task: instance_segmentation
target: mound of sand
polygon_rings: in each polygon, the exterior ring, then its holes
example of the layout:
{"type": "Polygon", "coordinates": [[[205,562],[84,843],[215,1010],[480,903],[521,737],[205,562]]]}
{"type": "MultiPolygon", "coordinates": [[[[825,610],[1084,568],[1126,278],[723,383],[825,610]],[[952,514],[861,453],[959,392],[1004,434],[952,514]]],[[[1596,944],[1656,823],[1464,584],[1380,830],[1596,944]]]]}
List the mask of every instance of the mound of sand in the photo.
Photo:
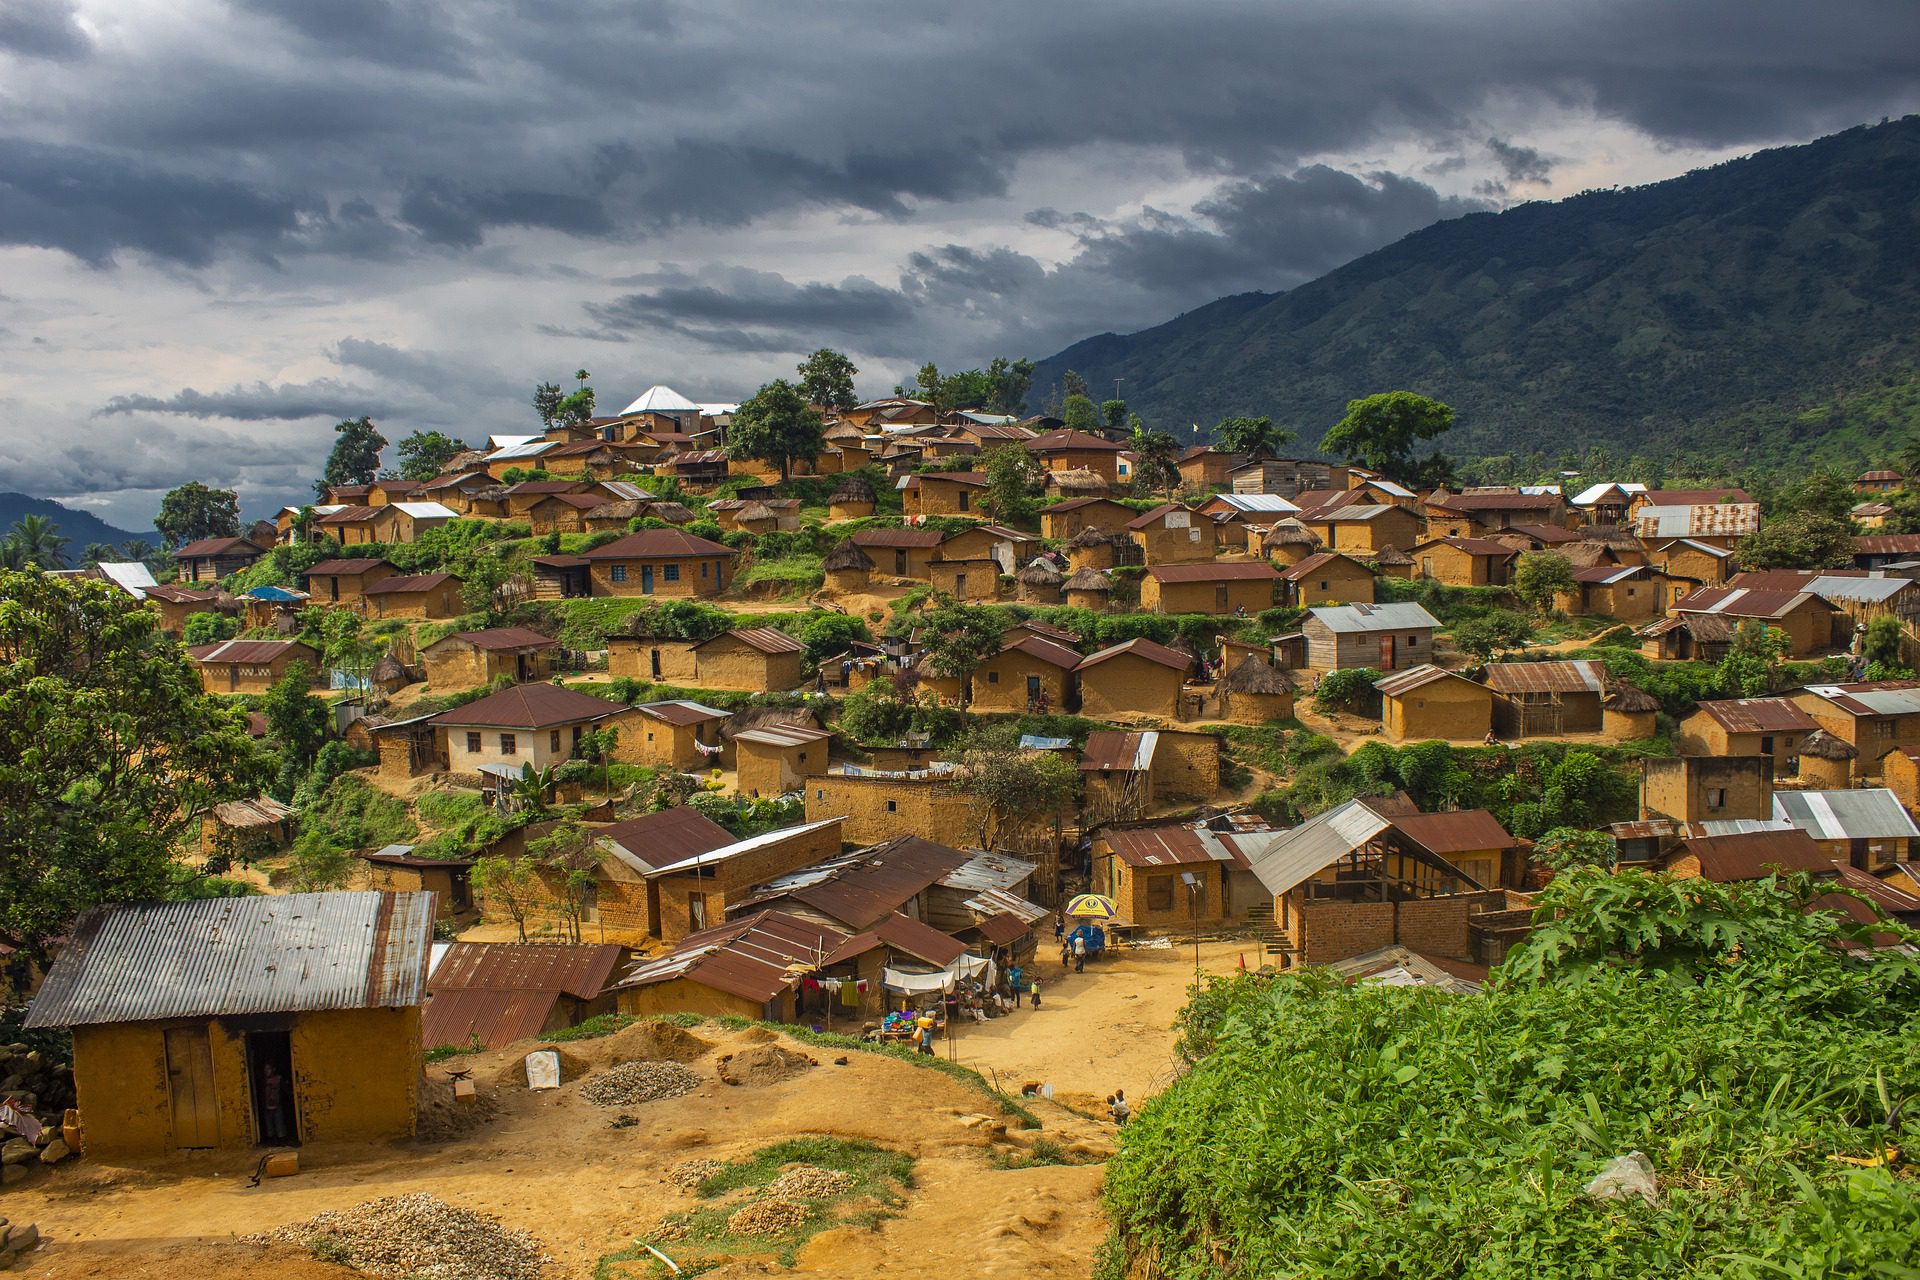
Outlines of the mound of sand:
{"type": "Polygon", "coordinates": [[[817,1062],[807,1055],[786,1049],[776,1044],[758,1044],[722,1057],[717,1064],[717,1074],[724,1083],[735,1086],[762,1087],[784,1081],[816,1066],[817,1062]]]}

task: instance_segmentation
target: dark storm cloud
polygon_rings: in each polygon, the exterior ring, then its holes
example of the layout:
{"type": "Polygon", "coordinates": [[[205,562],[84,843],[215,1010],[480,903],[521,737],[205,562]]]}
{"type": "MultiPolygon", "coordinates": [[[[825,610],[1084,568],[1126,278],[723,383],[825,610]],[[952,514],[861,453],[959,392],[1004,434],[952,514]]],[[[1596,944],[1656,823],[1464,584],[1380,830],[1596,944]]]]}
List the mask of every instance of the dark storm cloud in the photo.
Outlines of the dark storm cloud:
{"type": "Polygon", "coordinates": [[[402,67],[422,68],[465,73],[465,41],[456,35],[439,7],[417,0],[235,0],[234,9],[270,19],[303,37],[316,51],[328,57],[356,59],[402,67]]]}
{"type": "Polygon", "coordinates": [[[786,351],[810,333],[833,333],[847,338],[880,339],[914,318],[914,306],[900,291],[857,277],[836,284],[791,282],[779,274],[739,268],[717,268],[695,273],[667,270],[645,281],[649,288],[586,307],[589,314],[610,336],[654,331],[681,334],[712,348],[731,351],[786,351]]]}
{"type": "Polygon", "coordinates": [[[1501,167],[1508,183],[1545,183],[1549,178],[1554,163],[1535,148],[1514,144],[1497,137],[1489,137],[1486,146],[1501,167]]]}
{"type": "Polygon", "coordinates": [[[77,22],[75,8],[71,0],[0,0],[0,49],[26,56],[59,61],[67,61],[85,57],[92,49],[92,43],[77,22]]]}
{"type": "Polygon", "coordinates": [[[393,407],[379,392],[324,379],[309,383],[272,385],[263,383],[206,393],[189,387],[169,396],[131,395],[112,398],[99,412],[108,415],[142,412],[168,414],[204,419],[216,418],[255,422],[383,414],[393,407]]]}

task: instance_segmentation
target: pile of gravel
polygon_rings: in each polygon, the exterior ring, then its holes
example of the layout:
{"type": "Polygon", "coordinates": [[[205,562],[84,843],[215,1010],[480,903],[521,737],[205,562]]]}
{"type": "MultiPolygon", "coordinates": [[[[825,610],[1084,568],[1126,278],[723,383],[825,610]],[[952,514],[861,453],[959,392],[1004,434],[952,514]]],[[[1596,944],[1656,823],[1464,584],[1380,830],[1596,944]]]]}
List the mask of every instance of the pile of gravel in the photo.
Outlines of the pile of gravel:
{"type": "Polygon", "coordinates": [[[691,1159],[674,1164],[665,1170],[665,1178],[672,1185],[686,1192],[695,1192],[702,1183],[726,1167],[722,1162],[709,1159],[691,1159]]]}
{"type": "Polygon", "coordinates": [[[269,1238],[308,1247],[318,1255],[371,1275],[399,1280],[538,1280],[551,1258],[532,1234],[502,1225],[496,1217],[454,1207],[425,1192],[374,1200],[343,1210],[320,1213],[307,1221],[278,1228],[269,1238]]]}
{"type": "Polygon", "coordinates": [[[771,1198],[800,1199],[818,1199],[840,1195],[850,1190],[855,1184],[855,1178],[848,1173],[802,1164],[785,1171],[765,1187],[765,1194],[771,1198]]]}
{"type": "Polygon", "coordinates": [[[728,1219],[729,1230],[739,1236],[767,1236],[781,1234],[801,1225],[809,1215],[809,1209],[805,1204],[792,1200],[769,1199],[753,1203],[733,1213],[728,1219]]]}
{"type": "Polygon", "coordinates": [[[625,1106],[683,1095],[700,1086],[701,1078],[679,1062],[640,1060],[620,1064],[588,1080],[581,1088],[581,1097],[595,1105],[605,1107],[625,1106]]]}

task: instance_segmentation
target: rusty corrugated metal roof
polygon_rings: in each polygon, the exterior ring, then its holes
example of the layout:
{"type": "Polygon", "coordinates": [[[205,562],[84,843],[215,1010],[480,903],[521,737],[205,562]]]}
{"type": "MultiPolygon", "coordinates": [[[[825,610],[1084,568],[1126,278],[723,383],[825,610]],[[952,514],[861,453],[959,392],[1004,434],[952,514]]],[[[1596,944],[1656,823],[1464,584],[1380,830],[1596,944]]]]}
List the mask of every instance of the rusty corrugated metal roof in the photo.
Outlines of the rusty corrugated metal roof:
{"type": "Polygon", "coordinates": [[[1751,698],[1707,701],[1698,704],[1698,709],[1719,723],[1728,733],[1811,732],[1819,727],[1817,722],[1794,702],[1785,698],[1751,698]]]}
{"type": "Polygon", "coordinates": [[[76,923],[71,941],[56,960],[25,1022],[28,1027],[72,1026],[211,1016],[413,1006],[423,999],[434,909],[431,892],[331,892],[143,904],[90,910],[76,923]]]}
{"type": "Polygon", "coordinates": [[[1683,842],[1682,849],[1698,858],[1703,878],[1720,883],[1761,879],[1778,871],[1832,872],[1833,863],[1805,831],[1794,828],[1787,830],[1754,832],[1691,838],[1683,842]]]}
{"type": "Polygon", "coordinates": [[[655,812],[598,829],[594,833],[597,840],[607,845],[622,862],[643,875],[684,859],[733,844],[738,839],[731,832],[692,808],[683,806],[655,812]]]}
{"type": "Polygon", "coordinates": [[[1118,770],[1145,771],[1150,769],[1158,741],[1158,731],[1133,731],[1100,730],[1090,733],[1078,766],[1082,771],[1101,771],[1118,770]]]}
{"type": "Polygon", "coordinates": [[[1519,842],[1484,808],[1451,812],[1402,814],[1391,818],[1394,828],[1433,854],[1444,856],[1470,851],[1503,850],[1519,846],[1519,842]]]}
{"type": "Polygon", "coordinates": [[[968,863],[968,856],[955,849],[913,836],[902,836],[787,874],[763,886],[740,906],[752,906],[788,899],[819,912],[853,930],[869,929],[947,875],[968,863]]]}
{"type": "Polygon", "coordinates": [[[1490,688],[1502,693],[1599,693],[1605,690],[1605,668],[1600,662],[1580,660],[1490,664],[1486,667],[1484,681],[1490,688]]]}
{"type": "Polygon", "coordinates": [[[805,645],[784,631],[768,626],[731,629],[702,642],[694,648],[703,648],[729,638],[738,641],[763,654],[772,655],[787,653],[804,652],[805,645]]]}
{"type": "Polygon", "coordinates": [[[751,1001],[768,1002],[791,985],[796,967],[813,968],[847,940],[847,934],[783,912],[766,910],[688,936],[667,953],[638,963],[616,986],[622,988],[640,987],[684,978],[751,1001]]]}
{"type": "Polygon", "coordinates": [[[622,947],[608,944],[516,943],[453,942],[428,979],[428,990],[436,994],[444,990],[551,990],[590,1000],[600,994],[619,959],[622,947]]]}

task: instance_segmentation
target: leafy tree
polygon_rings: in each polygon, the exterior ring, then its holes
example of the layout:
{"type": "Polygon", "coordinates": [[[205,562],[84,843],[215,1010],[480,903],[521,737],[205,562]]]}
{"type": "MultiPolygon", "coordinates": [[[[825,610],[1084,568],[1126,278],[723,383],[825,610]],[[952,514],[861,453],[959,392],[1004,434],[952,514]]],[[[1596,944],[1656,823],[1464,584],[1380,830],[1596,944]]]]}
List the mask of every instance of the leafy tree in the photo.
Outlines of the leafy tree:
{"type": "Polygon", "coordinates": [[[1085,378],[1074,370],[1066,370],[1062,376],[1062,394],[1064,399],[1070,399],[1076,396],[1088,398],[1090,393],[1088,384],[1085,378]]]}
{"type": "Polygon", "coordinates": [[[928,637],[921,660],[937,676],[959,679],[962,715],[964,719],[972,673],[987,659],[999,651],[1004,628],[999,611],[983,607],[947,602],[923,616],[921,623],[928,637]]]}
{"type": "Polygon", "coordinates": [[[326,705],[311,693],[315,672],[306,662],[295,662],[268,690],[261,700],[261,710],[281,754],[281,770],[272,790],[281,801],[290,799],[329,736],[332,718],[326,705]]]}
{"type": "Polygon", "coordinates": [[[1832,466],[1816,467],[1802,478],[1787,485],[1770,495],[1762,495],[1766,515],[1771,518],[1797,513],[1819,515],[1842,521],[1846,520],[1857,499],[1853,492],[1850,478],[1832,466]]]}
{"type": "Polygon", "coordinates": [[[1517,597],[1544,614],[1552,611],[1558,596],[1573,592],[1577,586],[1571,562],[1564,556],[1551,552],[1530,552],[1521,556],[1514,572],[1512,590],[1517,597]]]}
{"type": "Polygon", "coordinates": [[[1765,521],[1760,529],[1741,544],[1738,555],[1742,567],[1751,570],[1780,568],[1795,569],[1813,569],[1850,566],[1852,562],[1851,526],[1845,519],[1817,512],[1795,510],[1765,521]]]}
{"type": "Polygon", "coordinates": [[[7,535],[7,540],[18,547],[25,563],[47,569],[64,568],[68,562],[67,548],[70,544],[70,539],[60,534],[50,517],[30,513],[18,519],[7,535]]]}
{"type": "Polygon", "coordinates": [[[983,473],[986,479],[985,506],[996,519],[1006,523],[1023,522],[1032,515],[1036,497],[1045,485],[1045,470],[1037,458],[1021,443],[1008,443],[988,450],[983,457],[983,473]]]}
{"type": "Polygon", "coordinates": [[[126,562],[145,563],[154,557],[155,549],[151,543],[141,539],[131,539],[122,545],[121,554],[126,562]]]}
{"type": "Polygon", "coordinates": [[[494,625],[522,600],[526,592],[528,573],[520,558],[504,555],[493,547],[480,546],[458,560],[463,602],[470,611],[486,615],[488,625],[494,625]]]}
{"type": "Polygon", "coordinates": [[[775,379],[738,407],[727,436],[730,456],[778,464],[783,481],[790,477],[793,461],[814,458],[824,447],[824,421],[798,389],[784,379],[775,379]]]}
{"type": "Polygon", "coordinates": [[[848,410],[859,403],[855,390],[855,378],[859,370],[846,355],[829,348],[821,348],[810,355],[796,367],[800,377],[798,388],[800,395],[811,405],[829,412],[848,410]]]}
{"type": "Polygon", "coordinates": [[[1321,677],[1314,693],[1315,708],[1325,713],[1340,710],[1362,712],[1378,706],[1379,696],[1374,687],[1375,682],[1382,678],[1383,673],[1373,668],[1348,668],[1329,672],[1321,677]]]}
{"type": "Polygon", "coordinates": [[[527,924],[530,913],[543,898],[537,864],[532,857],[524,855],[516,859],[493,855],[478,859],[472,866],[469,877],[474,892],[488,904],[496,906],[515,925],[520,943],[528,941],[527,924]]]}
{"type": "Polygon", "coordinates": [[[791,633],[806,646],[806,657],[809,662],[818,663],[834,655],[844,653],[853,642],[869,639],[868,627],[856,616],[829,611],[814,611],[805,615],[791,633]]]}
{"type": "Polygon", "coordinates": [[[371,483],[378,474],[381,452],[388,442],[368,416],[359,419],[343,420],[336,425],[337,438],[325,465],[322,479],[315,484],[316,495],[324,500],[330,487],[346,485],[362,485],[371,483]]]}
{"type": "Polygon", "coordinates": [[[1135,456],[1133,488],[1137,495],[1151,496],[1169,493],[1180,485],[1178,466],[1179,445],[1173,436],[1164,432],[1147,430],[1136,416],[1133,420],[1129,446],[1135,456]]]}
{"type": "Polygon", "coordinates": [[[1541,865],[1557,872],[1576,866],[1613,867],[1618,859],[1617,843],[1611,835],[1605,832],[1570,826],[1558,826],[1544,833],[1535,843],[1532,858],[1541,865]]]}
{"type": "Polygon", "coordinates": [[[513,796],[521,809],[533,820],[543,819],[550,811],[548,800],[554,785],[554,766],[549,765],[536,768],[531,762],[523,763],[520,775],[512,780],[511,787],[513,796]]]}
{"type": "Polygon", "coordinates": [[[1026,412],[1026,396],[1031,384],[1036,363],[1030,359],[1009,360],[1005,357],[996,357],[990,361],[985,373],[990,388],[983,407],[989,412],[1019,416],[1026,412]]]}
{"type": "Polygon", "coordinates": [[[16,571],[35,567],[25,547],[15,538],[0,538],[0,570],[16,571]]]}
{"type": "Polygon", "coordinates": [[[963,740],[950,786],[966,797],[979,848],[1035,849],[1045,845],[1064,807],[1073,799],[1079,784],[1078,769],[1055,752],[1031,752],[1020,749],[1017,725],[999,724],[976,729],[963,740]]]}
{"type": "Polygon", "coordinates": [[[1508,609],[1495,609],[1482,616],[1468,619],[1454,626],[1451,635],[1456,647],[1484,661],[1490,659],[1495,653],[1522,648],[1532,639],[1535,631],[1534,624],[1526,615],[1508,609]]]}
{"type": "Polygon", "coordinates": [[[211,612],[197,612],[187,616],[182,627],[182,642],[189,646],[208,644],[233,638],[240,632],[239,618],[229,615],[211,612]]]}
{"type": "Polygon", "coordinates": [[[1276,456],[1278,449],[1295,438],[1295,433],[1286,427],[1275,425],[1269,417],[1234,416],[1224,419],[1215,426],[1212,436],[1215,447],[1227,452],[1244,454],[1252,460],[1276,456]]]}
{"type": "Polygon", "coordinates": [[[1899,618],[1883,615],[1870,621],[1867,625],[1862,644],[1862,655],[1869,664],[1876,664],[1884,668],[1902,667],[1902,649],[1903,629],[1899,618]]]}
{"type": "Polygon", "coordinates": [[[560,399],[554,407],[553,425],[575,428],[583,427],[596,414],[596,398],[594,390],[587,384],[591,374],[586,369],[579,369],[573,374],[578,384],[577,389],[560,399]]]}
{"type": "Polygon", "coordinates": [[[238,497],[234,491],[214,489],[196,481],[175,488],[164,495],[159,513],[154,522],[168,549],[206,538],[239,536],[240,530],[238,497]]]}
{"type": "Polygon", "coordinates": [[[588,763],[600,765],[603,794],[611,797],[610,766],[613,761],[619,740],[619,729],[615,726],[609,726],[603,729],[590,731],[583,735],[576,749],[577,758],[588,763]]]}
{"type": "Polygon", "coordinates": [[[1067,430],[1099,433],[1101,426],[1099,412],[1091,398],[1083,394],[1072,394],[1064,399],[1061,415],[1067,430]]]}
{"type": "Polygon", "coordinates": [[[177,647],[159,642],[154,614],[108,583],[29,571],[0,573],[0,815],[0,935],[37,962],[49,958],[49,941],[64,934],[78,912],[91,905],[157,899],[168,885],[173,850],[211,804],[258,794],[268,775],[268,763],[247,736],[243,714],[202,693],[199,678],[177,647]]]}
{"type": "Polygon", "coordinates": [[[433,479],[439,475],[447,462],[467,448],[464,443],[435,430],[431,431],[417,431],[399,440],[397,448],[401,462],[400,471],[401,478],[414,481],[425,481],[433,479]]]}
{"type": "Polygon", "coordinates": [[[1101,403],[1100,409],[1102,425],[1106,431],[1115,433],[1128,429],[1128,419],[1126,403],[1123,399],[1109,399],[1101,403]]]}
{"type": "Polygon", "coordinates": [[[567,396],[560,385],[552,383],[541,383],[536,386],[533,398],[533,406],[539,416],[544,429],[551,429],[559,419],[561,405],[567,396]]]}
{"type": "Polygon", "coordinates": [[[1418,442],[1439,437],[1452,427],[1455,413],[1449,406],[1410,391],[1385,392],[1350,401],[1343,419],[1327,432],[1320,445],[1323,451],[1359,463],[1403,483],[1417,480],[1417,465],[1412,454],[1418,442]]]}
{"type": "Polygon", "coordinates": [[[567,818],[558,823],[547,835],[528,842],[526,854],[560,879],[562,891],[560,897],[561,915],[571,943],[581,943],[583,926],[593,900],[594,872],[600,864],[601,854],[596,833],[575,818],[567,818]]]}
{"type": "Polygon", "coordinates": [[[1736,625],[1728,652],[1715,669],[1716,684],[1724,697],[1759,697],[1768,695],[1780,687],[1781,667],[1788,655],[1790,640],[1784,631],[1771,627],[1760,619],[1744,619],[1736,625]]]}

